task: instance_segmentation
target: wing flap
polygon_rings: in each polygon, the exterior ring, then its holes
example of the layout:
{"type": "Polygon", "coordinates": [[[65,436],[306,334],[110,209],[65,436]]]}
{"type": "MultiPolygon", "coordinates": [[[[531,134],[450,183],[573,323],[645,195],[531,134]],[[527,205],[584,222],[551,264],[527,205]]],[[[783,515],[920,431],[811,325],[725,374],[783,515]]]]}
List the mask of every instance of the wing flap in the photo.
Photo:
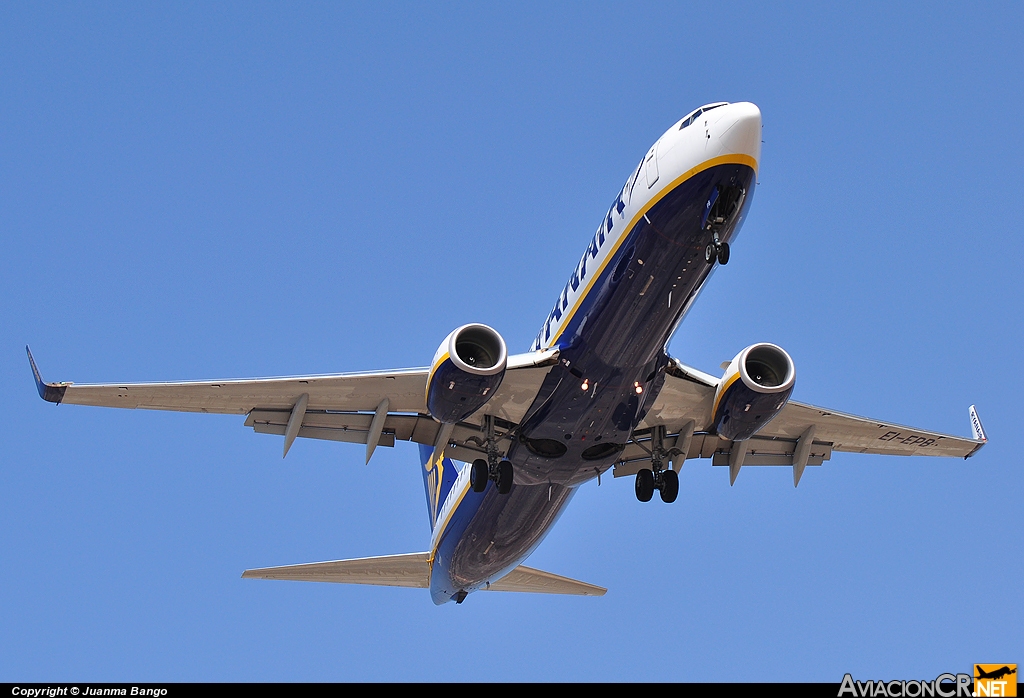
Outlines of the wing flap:
{"type": "Polygon", "coordinates": [[[415,553],[302,564],[247,570],[242,574],[242,578],[358,584],[415,588],[429,588],[429,552],[415,553]]]}
{"type": "MultiPolygon", "coordinates": [[[[298,437],[367,444],[373,414],[338,412],[312,412],[306,411],[298,433],[298,437]]],[[[378,446],[394,447],[396,441],[407,441],[433,446],[436,440],[440,424],[428,416],[403,414],[389,414],[385,419],[378,446]]],[[[444,455],[454,459],[468,462],[487,454],[481,428],[467,423],[457,425],[453,429],[444,455]]],[[[291,412],[287,410],[274,410],[256,409],[249,413],[244,425],[254,429],[256,433],[284,435],[291,412]]],[[[500,454],[506,454],[511,442],[504,434],[497,442],[500,454]]]]}
{"type": "MultiPolygon", "coordinates": [[[[685,459],[712,458],[712,466],[728,466],[732,450],[740,443],[746,449],[743,466],[792,466],[797,452],[799,439],[766,436],[759,434],[743,442],[734,442],[721,439],[712,434],[693,434],[685,459]]],[[[620,462],[616,464],[613,473],[616,478],[634,475],[641,469],[650,467],[650,436],[640,436],[623,450],[620,462]]],[[[818,466],[831,459],[832,445],[815,438],[809,445],[806,466],[818,466]]],[[[666,449],[671,452],[679,435],[668,434],[663,442],[666,449]]]]}
{"type": "Polygon", "coordinates": [[[602,587],[520,565],[500,580],[482,588],[483,590],[496,591],[558,594],[567,595],[594,596],[603,596],[608,590],[602,587]]]}

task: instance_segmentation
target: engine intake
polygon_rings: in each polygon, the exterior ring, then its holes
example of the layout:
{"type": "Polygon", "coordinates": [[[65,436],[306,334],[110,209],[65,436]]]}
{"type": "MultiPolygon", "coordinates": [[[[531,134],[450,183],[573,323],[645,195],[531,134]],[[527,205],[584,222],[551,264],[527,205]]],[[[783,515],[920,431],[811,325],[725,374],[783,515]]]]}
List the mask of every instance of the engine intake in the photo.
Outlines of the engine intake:
{"type": "Polygon", "coordinates": [[[724,439],[735,440],[747,440],[779,414],[791,396],[795,383],[795,366],[790,356],[781,347],[767,343],[759,343],[745,348],[732,361],[724,374],[715,397],[712,430],[724,439]]]}
{"type": "Polygon", "coordinates": [[[434,418],[443,423],[456,423],[465,419],[483,407],[501,384],[507,364],[507,348],[503,339],[497,331],[483,324],[468,324],[454,330],[443,341],[435,354],[427,380],[426,393],[427,409],[434,418]]]}

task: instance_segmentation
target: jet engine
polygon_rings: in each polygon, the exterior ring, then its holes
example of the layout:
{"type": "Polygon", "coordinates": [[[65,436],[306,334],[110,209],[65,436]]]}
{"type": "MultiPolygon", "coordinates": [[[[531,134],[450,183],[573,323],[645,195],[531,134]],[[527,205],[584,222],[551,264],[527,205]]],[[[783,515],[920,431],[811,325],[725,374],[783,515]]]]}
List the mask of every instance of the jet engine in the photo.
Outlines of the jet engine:
{"type": "Polygon", "coordinates": [[[731,440],[745,440],[754,435],[781,411],[791,396],[795,383],[795,366],[790,356],[781,348],[771,343],[758,343],[743,349],[728,365],[715,396],[712,428],[720,437],[731,440]]]}
{"type": "Polygon", "coordinates": [[[494,329],[482,324],[467,324],[452,331],[441,344],[434,357],[427,380],[426,395],[427,408],[431,415],[440,422],[452,424],[462,421],[483,407],[498,388],[503,378],[507,362],[507,347],[502,337],[494,329]]]}

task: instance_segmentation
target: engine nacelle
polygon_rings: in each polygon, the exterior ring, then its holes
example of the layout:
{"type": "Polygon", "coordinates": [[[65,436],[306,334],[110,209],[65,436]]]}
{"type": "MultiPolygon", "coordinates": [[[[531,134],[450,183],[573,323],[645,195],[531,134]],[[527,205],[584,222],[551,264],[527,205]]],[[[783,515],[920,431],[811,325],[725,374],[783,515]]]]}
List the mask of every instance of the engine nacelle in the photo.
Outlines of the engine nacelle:
{"type": "Polygon", "coordinates": [[[465,419],[483,407],[498,388],[503,378],[507,362],[507,347],[502,337],[494,329],[482,324],[468,324],[454,330],[442,342],[435,355],[427,378],[426,395],[427,409],[434,418],[443,423],[456,423],[465,419]]]}
{"type": "Polygon", "coordinates": [[[795,383],[795,366],[790,356],[781,348],[771,343],[759,343],[743,349],[733,360],[724,374],[715,397],[712,430],[723,438],[736,441],[748,439],[775,417],[790,399],[795,383]]]}

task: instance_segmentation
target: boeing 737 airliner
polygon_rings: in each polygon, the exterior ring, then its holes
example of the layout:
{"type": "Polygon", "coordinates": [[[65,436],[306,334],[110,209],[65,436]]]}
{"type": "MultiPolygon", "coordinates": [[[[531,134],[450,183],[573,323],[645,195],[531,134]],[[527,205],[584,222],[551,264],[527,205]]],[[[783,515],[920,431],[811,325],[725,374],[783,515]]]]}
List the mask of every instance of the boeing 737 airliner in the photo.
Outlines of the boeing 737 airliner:
{"type": "Polygon", "coordinates": [[[665,503],[677,499],[679,469],[687,458],[711,458],[713,465],[728,466],[731,484],[744,466],[790,466],[797,486],[807,465],[819,465],[837,452],[971,457],[987,440],[973,405],[970,410],[973,438],[967,439],[861,418],[794,402],[795,365],[785,350],[763,342],[741,350],[718,377],[691,368],[666,354],[668,342],[715,268],[728,263],[736,236],[750,210],[761,153],[761,113],[754,104],[718,102],[697,109],[667,129],[633,169],[598,226],[527,353],[509,356],[504,339],[486,324],[468,324],[455,329],[442,342],[428,368],[284,378],[173,383],[86,385],[44,382],[28,353],[40,396],[55,403],[247,415],[245,423],[257,432],[283,435],[285,455],[297,436],[365,444],[367,463],[378,446],[393,446],[397,440],[418,442],[432,535],[426,552],[248,570],[243,577],[429,588],[434,603],[458,602],[477,590],[603,595],[606,589],[521,565],[551,529],[579,486],[611,469],[614,476],[634,476],[636,498],[646,503],[656,490],[665,503]]]}

